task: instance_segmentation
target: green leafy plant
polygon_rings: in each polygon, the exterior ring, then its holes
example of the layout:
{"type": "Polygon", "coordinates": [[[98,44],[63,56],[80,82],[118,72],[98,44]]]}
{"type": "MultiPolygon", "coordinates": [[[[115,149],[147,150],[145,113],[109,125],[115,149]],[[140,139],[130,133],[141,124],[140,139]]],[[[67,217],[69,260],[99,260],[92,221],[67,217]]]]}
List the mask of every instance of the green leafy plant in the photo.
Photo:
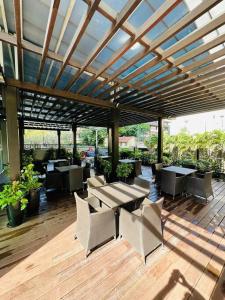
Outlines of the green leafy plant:
{"type": "Polygon", "coordinates": [[[112,164],[111,162],[107,160],[101,159],[100,163],[103,170],[103,172],[106,177],[110,177],[110,176],[112,172],[112,164]]]}
{"type": "Polygon", "coordinates": [[[138,160],[141,159],[142,155],[142,152],[140,150],[136,149],[134,152],[134,158],[138,160]]]}
{"type": "Polygon", "coordinates": [[[121,163],[120,165],[119,163],[116,169],[116,173],[119,178],[123,178],[125,181],[132,172],[133,170],[133,168],[132,164],[125,164],[121,163]]]}
{"type": "Polygon", "coordinates": [[[17,181],[13,181],[12,183],[6,185],[5,184],[2,192],[0,192],[0,208],[3,209],[7,207],[8,205],[17,206],[19,203],[21,206],[21,210],[23,210],[26,208],[28,201],[29,200],[24,197],[26,190],[21,182],[17,181]]]}
{"type": "Polygon", "coordinates": [[[120,151],[120,158],[122,159],[129,158],[133,158],[134,156],[134,151],[130,149],[126,148],[121,148],[120,151]]]}
{"type": "Polygon", "coordinates": [[[52,160],[56,159],[56,152],[57,150],[53,148],[49,148],[47,151],[47,160],[52,160]]]}
{"type": "Polygon", "coordinates": [[[33,158],[32,154],[28,153],[29,152],[24,152],[22,155],[22,166],[25,166],[32,163],[34,159],[33,158]]]}
{"type": "Polygon", "coordinates": [[[34,171],[34,166],[33,164],[29,164],[23,168],[21,172],[21,177],[22,183],[24,187],[28,192],[33,189],[37,189],[42,185],[38,180],[37,174],[39,173],[34,171]]]}
{"type": "Polygon", "coordinates": [[[199,160],[198,162],[197,160],[196,167],[197,165],[197,170],[203,173],[211,170],[211,166],[210,161],[204,160],[199,160]]]}

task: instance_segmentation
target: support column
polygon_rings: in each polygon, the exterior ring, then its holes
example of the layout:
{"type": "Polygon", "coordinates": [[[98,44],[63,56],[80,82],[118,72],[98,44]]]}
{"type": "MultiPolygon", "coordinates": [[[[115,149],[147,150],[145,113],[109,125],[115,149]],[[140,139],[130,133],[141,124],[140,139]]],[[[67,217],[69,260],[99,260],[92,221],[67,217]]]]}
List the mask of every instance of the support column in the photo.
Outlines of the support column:
{"type": "Polygon", "coordinates": [[[74,122],[72,125],[73,139],[73,159],[76,159],[77,147],[77,126],[74,122]]]}
{"type": "Polygon", "coordinates": [[[158,163],[161,163],[163,160],[163,128],[162,124],[163,122],[161,117],[159,118],[158,119],[158,144],[157,155],[157,159],[158,163]]]}
{"type": "Polygon", "coordinates": [[[18,177],[20,173],[20,155],[19,134],[18,126],[17,111],[17,95],[16,88],[12,87],[7,87],[5,90],[5,98],[6,120],[7,138],[8,152],[9,174],[11,180],[16,180],[18,177]]]}
{"type": "Polygon", "coordinates": [[[117,109],[113,109],[112,112],[112,123],[110,128],[109,129],[109,155],[111,155],[112,159],[112,174],[115,179],[116,177],[116,168],[118,164],[119,158],[119,110],[117,109]]]}
{"type": "Polygon", "coordinates": [[[8,164],[8,154],[7,139],[7,135],[6,120],[1,120],[1,130],[2,140],[3,160],[3,166],[7,164],[8,164]]]}
{"type": "Polygon", "coordinates": [[[107,129],[108,137],[108,154],[109,156],[112,155],[112,131],[110,125],[107,129]]]}
{"type": "Polygon", "coordinates": [[[22,165],[22,159],[24,151],[24,122],[22,118],[20,119],[19,120],[19,133],[20,149],[20,159],[22,165]]]}
{"type": "Polygon", "coordinates": [[[58,155],[57,155],[59,159],[60,157],[61,143],[61,132],[58,128],[57,132],[58,142],[58,155]]]}

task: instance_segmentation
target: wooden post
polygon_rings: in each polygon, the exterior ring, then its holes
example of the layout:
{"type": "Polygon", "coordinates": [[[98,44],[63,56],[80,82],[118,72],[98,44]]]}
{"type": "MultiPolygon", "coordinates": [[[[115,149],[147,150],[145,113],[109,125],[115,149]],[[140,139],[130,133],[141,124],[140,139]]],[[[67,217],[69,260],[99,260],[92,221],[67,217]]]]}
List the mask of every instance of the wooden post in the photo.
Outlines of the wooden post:
{"type": "Polygon", "coordinates": [[[20,155],[19,132],[18,128],[17,109],[17,95],[16,88],[8,86],[5,90],[4,96],[4,100],[6,113],[6,122],[7,138],[8,152],[9,174],[11,180],[15,180],[19,178],[18,177],[20,173],[20,155]]]}
{"type": "Polygon", "coordinates": [[[7,131],[6,120],[1,120],[1,127],[2,143],[2,148],[3,152],[2,150],[3,168],[4,166],[4,165],[8,164],[8,154],[7,137],[7,131]]]}
{"type": "Polygon", "coordinates": [[[114,180],[116,177],[116,169],[118,164],[119,158],[119,109],[113,109],[112,112],[112,121],[111,125],[109,129],[109,147],[110,151],[109,155],[111,155],[112,159],[112,175],[114,180]]]}
{"type": "Polygon", "coordinates": [[[157,155],[157,159],[158,163],[161,163],[163,160],[163,128],[162,124],[163,122],[161,117],[159,118],[158,119],[158,142],[157,155]]]}
{"type": "Polygon", "coordinates": [[[111,128],[109,125],[107,129],[108,135],[108,155],[111,156],[112,154],[112,135],[111,137],[112,132],[111,128]]]}
{"type": "Polygon", "coordinates": [[[77,149],[77,124],[73,123],[72,125],[73,139],[73,159],[77,158],[76,157],[77,149]]]}
{"type": "Polygon", "coordinates": [[[19,120],[19,133],[20,149],[20,154],[21,168],[22,166],[22,161],[24,150],[24,122],[22,118],[20,119],[19,120]]]}
{"type": "Polygon", "coordinates": [[[61,132],[58,128],[57,132],[58,142],[58,155],[57,155],[59,159],[60,157],[61,143],[61,132]]]}
{"type": "Polygon", "coordinates": [[[200,150],[198,148],[196,151],[196,159],[199,160],[200,156],[200,150]]]}

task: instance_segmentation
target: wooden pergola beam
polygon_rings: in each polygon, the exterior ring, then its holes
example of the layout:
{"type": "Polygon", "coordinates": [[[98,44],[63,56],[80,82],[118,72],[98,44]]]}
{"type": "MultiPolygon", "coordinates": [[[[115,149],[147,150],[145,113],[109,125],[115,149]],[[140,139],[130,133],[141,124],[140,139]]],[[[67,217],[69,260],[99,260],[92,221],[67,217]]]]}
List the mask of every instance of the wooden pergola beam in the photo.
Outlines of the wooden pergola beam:
{"type": "Polygon", "coordinates": [[[69,61],[78,45],[81,39],[91,20],[101,0],[96,0],[91,2],[91,6],[88,8],[87,12],[82,18],[70,44],[69,48],[68,48],[64,57],[63,62],[52,84],[53,89],[54,88],[62,75],[63,72],[67,65],[68,65],[69,61]]]}
{"type": "MultiPolygon", "coordinates": [[[[186,25],[187,26],[213,7],[214,6],[220,2],[221,1],[214,0],[210,0],[208,1],[204,1],[195,8],[185,16],[179,21],[169,28],[164,34],[160,35],[160,37],[154,41],[153,42],[149,41],[148,42],[148,49],[147,51],[145,50],[140,53],[136,54],[133,58],[123,65],[113,74],[109,77],[107,82],[113,81],[114,80],[125,71],[145,56],[158,47],[163,43],[173,36],[179,31],[183,29],[186,25]]],[[[142,72],[141,69],[142,70],[140,66],[139,71],[142,72]]],[[[142,67],[144,68],[147,66],[143,65],[142,67]]],[[[128,76],[131,75],[130,73],[128,76]]]]}
{"type": "Polygon", "coordinates": [[[93,76],[78,90],[78,94],[86,88],[100,76],[111,66],[125,54],[133,45],[141,40],[143,36],[162,20],[162,19],[182,1],[178,0],[170,0],[172,1],[167,1],[163,3],[155,13],[149,18],[148,18],[138,31],[135,36],[136,37],[131,37],[121,48],[114,53],[109,61],[93,76]]]}
{"type": "MultiPolygon", "coordinates": [[[[184,74],[185,78],[191,78],[191,82],[201,82],[198,80],[196,80],[198,74],[205,71],[204,67],[196,74],[189,72],[191,73],[186,73],[186,72],[201,66],[225,55],[225,49],[222,49],[214,53],[210,54],[205,58],[203,58],[203,59],[193,63],[188,66],[183,68],[182,71],[178,72],[178,74],[184,74]]],[[[149,91],[146,94],[150,97],[157,97],[161,98],[161,95],[165,92],[164,85],[163,87],[159,87],[151,91],[147,90],[149,91]]],[[[159,73],[163,73],[164,69],[162,72],[158,72],[158,70],[152,73],[151,73],[149,77],[154,78],[154,77],[159,75],[159,73]]],[[[214,67],[222,65],[224,63],[219,61],[214,63],[214,67]]],[[[210,70],[211,66],[206,66],[206,70],[210,70]]],[[[178,79],[174,79],[178,82],[181,81],[178,79]]],[[[167,84],[171,87],[171,82],[167,84]]],[[[138,101],[139,96],[135,97],[138,101]]],[[[175,91],[176,91],[176,87],[175,85],[174,90],[175,91]]],[[[159,69],[160,71],[163,67],[159,69]]],[[[163,82],[163,77],[161,81],[163,82]]],[[[207,81],[206,83],[206,88],[207,86],[207,81]]],[[[171,90],[173,90],[174,89],[172,87],[171,90]]],[[[144,93],[147,89],[143,91],[144,93]]],[[[129,101],[129,98],[126,100],[129,101]]],[[[142,96],[142,92],[141,90],[141,94],[142,96]]],[[[136,84],[135,87],[137,86],[136,84]]],[[[109,99],[112,97],[108,98],[109,99]]]]}
{"type": "Polygon", "coordinates": [[[105,35],[102,40],[99,41],[97,45],[92,51],[86,60],[86,61],[80,70],[72,77],[68,83],[65,88],[65,90],[68,90],[80,76],[84,71],[94,60],[103,49],[113,37],[115,35],[122,25],[139,5],[143,0],[129,0],[117,17],[115,23],[113,23],[111,28],[105,35]]]}
{"type": "Polygon", "coordinates": [[[44,67],[48,51],[51,40],[52,35],[57,16],[58,11],[60,2],[60,0],[52,0],[51,3],[48,20],[46,32],[44,42],[41,59],[40,62],[39,69],[37,77],[37,84],[40,84],[40,81],[41,77],[44,67]]]}
{"type": "MultiPolygon", "coordinates": [[[[7,84],[10,86],[12,86],[22,90],[31,91],[37,93],[48,95],[53,97],[67,99],[86,104],[100,107],[105,108],[115,108],[115,105],[113,103],[99,99],[81,95],[82,94],[76,94],[68,91],[66,92],[61,90],[44,87],[35,84],[23,82],[18,80],[8,79],[7,84]]],[[[119,108],[122,110],[135,112],[136,114],[140,114],[153,117],[158,117],[162,116],[162,115],[154,111],[147,111],[126,105],[123,105],[119,108]]]]}
{"type": "Polygon", "coordinates": [[[18,70],[19,80],[22,80],[23,78],[23,62],[22,43],[22,1],[20,0],[14,0],[14,11],[15,19],[16,37],[17,55],[18,66],[18,70]]]}

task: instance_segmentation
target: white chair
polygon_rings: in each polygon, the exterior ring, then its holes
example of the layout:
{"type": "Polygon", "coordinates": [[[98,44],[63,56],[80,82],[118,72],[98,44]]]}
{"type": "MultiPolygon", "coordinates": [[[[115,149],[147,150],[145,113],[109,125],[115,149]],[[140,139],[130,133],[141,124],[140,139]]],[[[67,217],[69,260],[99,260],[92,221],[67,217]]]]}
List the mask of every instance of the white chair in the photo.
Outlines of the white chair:
{"type": "Polygon", "coordinates": [[[148,199],[144,200],[140,208],[132,212],[129,212],[121,207],[119,220],[120,222],[120,236],[127,240],[144,259],[145,264],[146,262],[146,256],[160,245],[164,244],[163,243],[163,236],[161,216],[161,212],[164,199],[165,198],[161,198],[158,202],[152,202],[148,199]]]}
{"type": "Polygon", "coordinates": [[[87,257],[91,250],[106,241],[113,237],[115,238],[116,234],[116,230],[115,217],[113,210],[109,208],[103,209],[97,205],[98,201],[95,201],[95,197],[88,198],[84,199],[80,198],[75,192],[74,195],[76,200],[77,216],[75,235],[75,240],[77,237],[86,251],[86,255],[87,257]],[[93,206],[95,210],[92,211],[93,206]]]}
{"type": "Polygon", "coordinates": [[[139,177],[135,177],[134,180],[134,184],[131,186],[145,193],[147,197],[148,194],[149,196],[150,190],[150,182],[147,180],[139,177]]]}
{"type": "Polygon", "coordinates": [[[69,170],[69,173],[67,174],[66,181],[67,189],[69,192],[73,192],[78,190],[83,189],[83,168],[81,167],[77,167],[77,168],[69,170]]]}

